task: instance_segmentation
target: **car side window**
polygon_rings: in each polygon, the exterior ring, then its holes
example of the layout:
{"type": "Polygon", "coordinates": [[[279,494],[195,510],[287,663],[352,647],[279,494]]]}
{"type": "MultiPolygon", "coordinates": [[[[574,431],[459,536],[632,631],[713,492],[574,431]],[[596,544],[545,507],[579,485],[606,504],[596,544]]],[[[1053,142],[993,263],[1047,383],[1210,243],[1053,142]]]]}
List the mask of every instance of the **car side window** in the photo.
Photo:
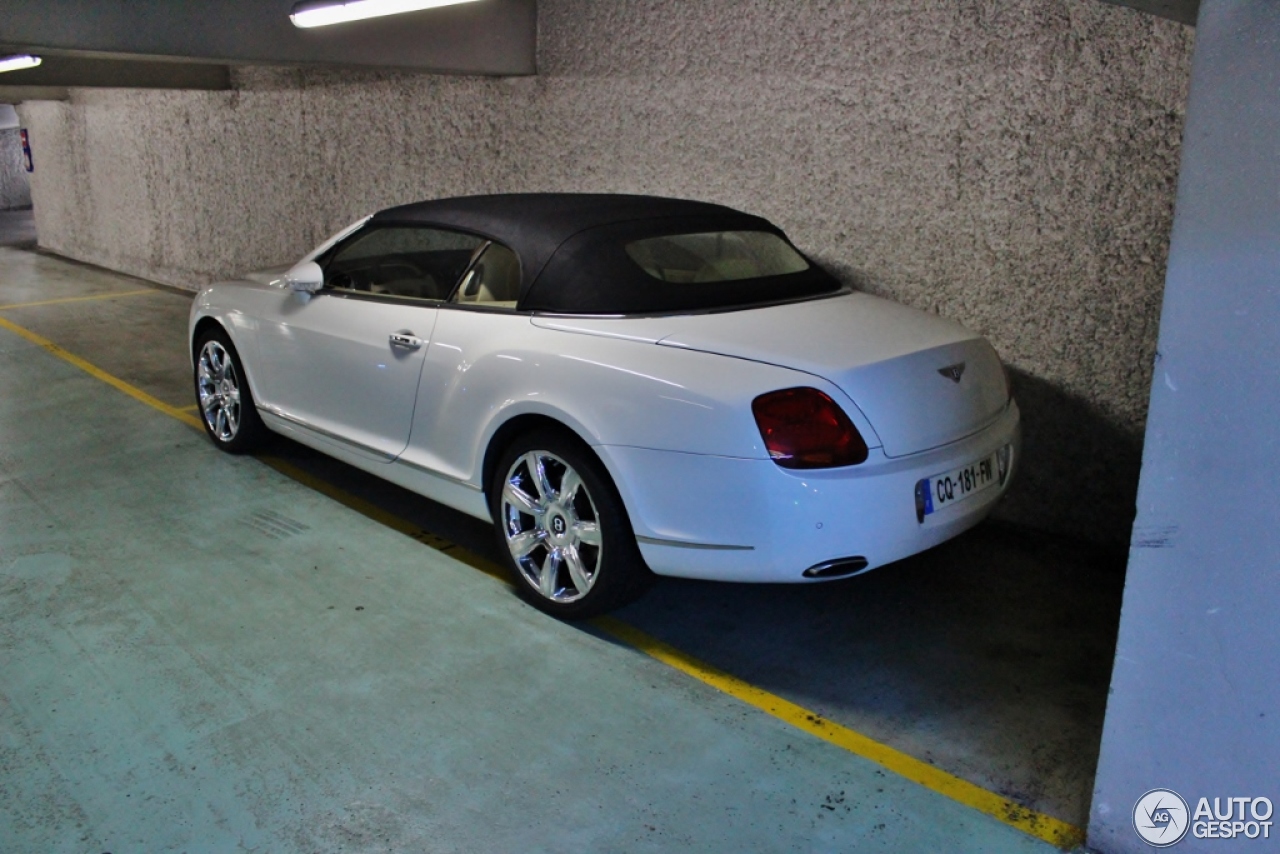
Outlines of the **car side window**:
{"type": "Polygon", "coordinates": [[[373,225],[359,232],[340,245],[324,265],[325,288],[330,290],[426,300],[445,300],[476,254],[486,243],[485,239],[469,234],[425,227],[373,225]]]}
{"type": "Polygon", "coordinates": [[[451,302],[467,305],[483,305],[506,308],[516,308],[521,280],[519,260],[512,250],[498,243],[491,243],[466,273],[453,296],[451,302]]]}
{"type": "Polygon", "coordinates": [[[627,255],[650,276],[663,282],[681,284],[737,281],[797,273],[809,269],[809,263],[780,236],[769,232],[749,231],[723,231],[666,235],[634,241],[624,246],[627,255]]]}

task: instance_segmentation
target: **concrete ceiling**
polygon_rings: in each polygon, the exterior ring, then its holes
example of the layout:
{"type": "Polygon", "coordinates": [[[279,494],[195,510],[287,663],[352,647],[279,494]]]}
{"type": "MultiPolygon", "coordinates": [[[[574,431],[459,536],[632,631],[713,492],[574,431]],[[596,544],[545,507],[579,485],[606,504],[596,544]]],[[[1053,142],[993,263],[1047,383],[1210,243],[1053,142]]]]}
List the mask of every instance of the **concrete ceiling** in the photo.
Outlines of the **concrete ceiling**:
{"type": "Polygon", "coordinates": [[[294,0],[202,0],[188,3],[168,0],[5,0],[0,26],[0,55],[29,52],[45,59],[40,68],[4,74],[0,81],[0,101],[8,88],[56,89],[74,86],[128,86],[193,89],[227,88],[229,64],[267,64],[409,69],[439,73],[490,75],[524,75],[536,73],[536,0],[489,0],[311,30],[295,29],[288,17],[294,0]]]}
{"type": "MultiPolygon", "coordinates": [[[[294,0],[202,0],[190,3],[165,0],[6,0],[0,27],[0,55],[32,52],[45,60],[39,68],[0,75],[0,103],[67,98],[70,87],[126,87],[224,90],[230,86],[229,65],[264,64],[392,68],[456,74],[523,75],[536,73],[536,0],[490,0],[313,30],[297,30],[287,18],[294,0]]],[[[1200,0],[1103,0],[1194,26],[1200,0]]]]}
{"type": "MultiPolygon", "coordinates": [[[[229,88],[229,71],[226,65],[207,63],[126,59],[40,51],[42,62],[37,68],[6,73],[0,78],[1,88],[47,89],[52,90],[76,86],[199,89],[210,90],[229,88]]],[[[0,55],[31,52],[28,47],[0,45],[0,55]]]]}

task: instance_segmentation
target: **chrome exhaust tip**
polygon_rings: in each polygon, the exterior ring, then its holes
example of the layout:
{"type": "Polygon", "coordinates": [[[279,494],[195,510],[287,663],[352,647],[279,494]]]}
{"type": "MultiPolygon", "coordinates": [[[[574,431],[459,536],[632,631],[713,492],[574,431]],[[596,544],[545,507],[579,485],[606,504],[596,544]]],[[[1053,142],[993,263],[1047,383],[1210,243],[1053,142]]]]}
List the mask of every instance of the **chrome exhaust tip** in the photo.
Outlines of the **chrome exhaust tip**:
{"type": "Polygon", "coordinates": [[[869,562],[865,557],[855,556],[822,562],[807,569],[803,572],[803,577],[816,579],[821,578],[826,579],[843,577],[853,575],[863,571],[867,568],[869,562]]]}

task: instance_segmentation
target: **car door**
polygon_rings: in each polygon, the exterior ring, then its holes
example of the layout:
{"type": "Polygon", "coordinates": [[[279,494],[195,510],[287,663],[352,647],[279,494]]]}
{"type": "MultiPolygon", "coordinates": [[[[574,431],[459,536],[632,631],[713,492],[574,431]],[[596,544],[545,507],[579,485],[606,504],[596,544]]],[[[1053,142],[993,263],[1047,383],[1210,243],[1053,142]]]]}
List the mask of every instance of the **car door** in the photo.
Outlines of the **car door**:
{"type": "Polygon", "coordinates": [[[290,293],[284,296],[280,310],[259,326],[260,366],[268,412],[386,460],[397,456],[408,444],[421,369],[437,320],[438,308],[485,240],[470,235],[425,227],[376,223],[364,227],[319,259],[325,273],[324,287],[316,294],[290,293]]]}
{"type": "Polygon", "coordinates": [[[529,317],[516,311],[521,281],[521,263],[512,249],[494,241],[483,246],[442,308],[422,375],[410,441],[401,458],[402,462],[462,481],[472,477],[478,430],[508,388],[519,385],[510,380],[528,370],[520,354],[528,335],[529,317]]]}

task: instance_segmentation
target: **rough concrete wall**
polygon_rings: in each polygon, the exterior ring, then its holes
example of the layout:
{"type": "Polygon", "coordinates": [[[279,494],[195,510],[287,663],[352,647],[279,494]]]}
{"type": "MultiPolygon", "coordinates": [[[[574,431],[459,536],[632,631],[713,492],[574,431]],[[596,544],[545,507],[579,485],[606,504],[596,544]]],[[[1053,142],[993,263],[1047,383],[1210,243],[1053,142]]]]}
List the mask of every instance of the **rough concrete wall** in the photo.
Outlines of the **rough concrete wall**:
{"type": "Polygon", "coordinates": [[[0,210],[14,210],[32,207],[32,198],[29,177],[25,169],[21,148],[20,130],[16,128],[0,129],[0,210]]]}
{"type": "Polygon", "coordinates": [[[539,5],[539,77],[502,80],[247,69],[232,93],[78,92],[70,103],[25,105],[24,121],[38,133],[37,222],[42,245],[77,258],[187,287],[297,255],[360,213],[391,204],[447,194],[527,190],[631,191],[693,197],[737,206],[775,219],[802,246],[859,287],[959,319],[990,337],[1012,367],[1026,421],[1027,446],[1021,480],[1002,511],[1014,520],[1100,539],[1128,538],[1174,187],[1193,31],[1131,10],[1079,0],[958,0],[834,3],[543,0],[539,5]]]}

